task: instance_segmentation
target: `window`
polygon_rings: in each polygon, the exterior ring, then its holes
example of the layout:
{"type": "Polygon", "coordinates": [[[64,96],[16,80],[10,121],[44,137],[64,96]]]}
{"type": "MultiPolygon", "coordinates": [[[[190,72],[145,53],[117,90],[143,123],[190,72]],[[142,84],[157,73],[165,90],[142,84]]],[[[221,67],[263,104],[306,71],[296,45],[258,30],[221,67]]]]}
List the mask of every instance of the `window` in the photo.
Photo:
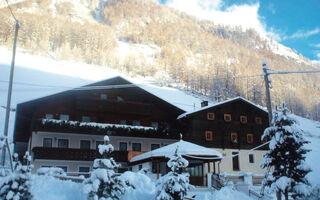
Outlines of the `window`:
{"type": "Polygon", "coordinates": [[[117,96],[117,101],[122,102],[124,101],[124,98],[120,96],[117,96]]]}
{"type": "Polygon", "coordinates": [[[207,119],[210,120],[214,120],[215,116],[213,112],[208,112],[207,115],[207,119]]]}
{"type": "Polygon", "coordinates": [[[261,117],[256,117],[255,120],[256,124],[262,124],[262,120],[261,117]]]}
{"type": "Polygon", "coordinates": [[[249,154],[249,163],[254,163],[254,154],[249,154]]]}
{"type": "Polygon", "coordinates": [[[212,141],[213,139],[213,132],[211,131],[205,131],[205,137],[206,141],[212,141]]]}
{"type": "Polygon", "coordinates": [[[104,144],[104,141],[96,141],[96,149],[98,149],[98,147],[101,143],[101,145],[104,144]]]}
{"type": "Polygon", "coordinates": [[[160,148],[160,144],[151,144],[151,150],[154,150],[160,148]]]}
{"type": "Polygon", "coordinates": [[[58,148],[68,148],[69,141],[67,140],[69,139],[58,139],[58,148]]]}
{"type": "Polygon", "coordinates": [[[253,144],[253,134],[249,134],[251,133],[247,134],[247,143],[251,144],[252,142],[253,144]]]}
{"type": "Polygon", "coordinates": [[[60,120],[63,120],[68,121],[69,119],[69,115],[65,114],[60,114],[60,120]]]}
{"type": "Polygon", "coordinates": [[[224,119],[226,122],[230,122],[232,120],[231,115],[232,114],[224,114],[224,119]]]}
{"type": "Polygon", "coordinates": [[[126,120],[120,120],[120,125],[126,125],[127,124],[126,120]]]}
{"type": "Polygon", "coordinates": [[[156,129],[157,129],[159,125],[158,122],[151,122],[151,126],[156,129]]]}
{"type": "Polygon", "coordinates": [[[107,100],[108,99],[108,95],[106,94],[100,94],[100,99],[103,100],[107,100]]]}
{"type": "Polygon", "coordinates": [[[79,172],[82,173],[88,173],[90,171],[90,167],[79,167],[79,172]]]}
{"type": "Polygon", "coordinates": [[[240,117],[240,121],[242,124],[246,124],[247,122],[247,116],[241,115],[240,117]]]}
{"type": "Polygon", "coordinates": [[[140,121],[136,120],[133,120],[133,126],[140,126],[141,125],[140,121]]]}
{"type": "Polygon", "coordinates": [[[103,117],[98,117],[97,120],[98,123],[104,123],[105,122],[103,117]]]}
{"type": "Polygon", "coordinates": [[[237,156],[232,157],[233,167],[233,171],[239,171],[240,170],[239,167],[239,157],[237,154],[239,153],[235,152],[232,152],[232,155],[237,155],[237,156]]]}
{"type": "Polygon", "coordinates": [[[53,119],[53,117],[54,119],[53,114],[46,114],[45,117],[47,119],[53,119]]]}
{"type": "Polygon", "coordinates": [[[90,144],[91,144],[90,140],[80,140],[80,149],[90,149],[90,144]]]}
{"type": "Polygon", "coordinates": [[[142,169],[142,165],[140,163],[139,168],[140,171],[142,169]]]}
{"type": "Polygon", "coordinates": [[[132,143],[132,151],[137,151],[141,152],[141,143],[132,143]]]}
{"type": "Polygon", "coordinates": [[[119,151],[127,151],[127,143],[125,142],[120,142],[119,145],[119,151]]]}
{"type": "Polygon", "coordinates": [[[55,167],[60,168],[64,170],[64,172],[67,172],[67,166],[57,166],[55,167]]]}
{"type": "Polygon", "coordinates": [[[231,142],[234,143],[238,143],[238,134],[234,132],[235,133],[231,133],[231,142]]]}
{"type": "Polygon", "coordinates": [[[82,116],[82,122],[90,122],[90,117],[88,116],[82,116]]]}
{"type": "Polygon", "coordinates": [[[52,138],[43,138],[43,147],[53,148],[52,147],[52,138]]]}

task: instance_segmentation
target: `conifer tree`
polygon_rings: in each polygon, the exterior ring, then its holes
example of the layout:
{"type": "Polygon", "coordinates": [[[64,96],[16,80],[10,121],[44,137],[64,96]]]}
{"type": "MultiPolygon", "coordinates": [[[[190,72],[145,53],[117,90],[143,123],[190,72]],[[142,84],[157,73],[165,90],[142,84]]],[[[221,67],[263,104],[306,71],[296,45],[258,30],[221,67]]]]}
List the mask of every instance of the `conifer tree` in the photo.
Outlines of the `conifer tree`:
{"type": "Polygon", "coordinates": [[[292,197],[297,198],[302,197],[308,194],[309,186],[308,182],[305,176],[311,171],[309,166],[305,162],[306,154],[309,150],[305,149],[304,144],[310,143],[304,139],[302,130],[297,127],[295,119],[288,115],[286,107],[284,103],[282,108],[277,108],[273,115],[272,126],[266,129],[261,139],[263,140],[267,139],[270,140],[269,147],[269,151],[265,154],[260,166],[268,169],[262,185],[269,187],[273,190],[280,192],[284,195],[286,200],[287,200],[290,193],[292,197]]]}
{"type": "Polygon", "coordinates": [[[30,165],[31,157],[27,151],[23,157],[24,161],[24,165],[21,164],[18,160],[18,155],[14,153],[14,171],[9,173],[4,177],[2,179],[0,182],[0,198],[8,200],[29,200],[33,199],[33,196],[30,191],[31,185],[31,171],[33,167],[34,166],[30,165]]]}
{"type": "Polygon", "coordinates": [[[156,200],[182,200],[187,193],[187,191],[191,189],[192,187],[193,186],[189,184],[189,174],[184,172],[186,171],[185,170],[188,165],[189,164],[187,160],[183,158],[179,153],[178,155],[178,145],[173,156],[171,156],[169,161],[167,162],[167,166],[169,167],[171,171],[167,174],[159,179],[156,185],[157,185],[158,192],[157,195],[156,200]]]}
{"type": "Polygon", "coordinates": [[[88,194],[88,200],[120,200],[120,196],[125,193],[126,186],[130,186],[128,183],[123,181],[116,176],[115,171],[120,165],[116,163],[114,159],[111,156],[112,151],[113,153],[114,148],[109,142],[109,137],[105,135],[104,140],[104,144],[98,146],[99,152],[102,156],[102,159],[95,159],[94,161],[93,170],[89,178],[85,181],[86,186],[85,187],[88,194]]]}

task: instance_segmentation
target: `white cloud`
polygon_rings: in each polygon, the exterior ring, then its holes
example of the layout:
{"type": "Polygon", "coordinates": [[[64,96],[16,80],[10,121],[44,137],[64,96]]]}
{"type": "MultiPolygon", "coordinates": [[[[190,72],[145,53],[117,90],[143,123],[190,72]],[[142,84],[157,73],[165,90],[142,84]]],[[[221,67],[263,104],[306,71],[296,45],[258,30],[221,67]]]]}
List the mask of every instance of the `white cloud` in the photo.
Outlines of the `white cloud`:
{"type": "Polygon", "coordinates": [[[313,35],[319,34],[320,32],[320,28],[316,27],[318,28],[316,28],[312,30],[299,30],[291,35],[289,36],[284,36],[283,39],[284,40],[294,39],[307,38],[313,35]]]}
{"type": "Polygon", "coordinates": [[[265,27],[261,20],[261,19],[258,13],[259,7],[259,3],[251,4],[233,5],[223,10],[221,9],[224,4],[222,0],[171,0],[166,3],[166,5],[187,13],[202,19],[210,20],[217,24],[227,25],[234,26],[241,26],[244,30],[252,28],[258,31],[258,32],[266,34],[265,27]]]}
{"type": "Polygon", "coordinates": [[[310,44],[311,48],[312,47],[320,48],[320,43],[316,44],[310,44]]]}

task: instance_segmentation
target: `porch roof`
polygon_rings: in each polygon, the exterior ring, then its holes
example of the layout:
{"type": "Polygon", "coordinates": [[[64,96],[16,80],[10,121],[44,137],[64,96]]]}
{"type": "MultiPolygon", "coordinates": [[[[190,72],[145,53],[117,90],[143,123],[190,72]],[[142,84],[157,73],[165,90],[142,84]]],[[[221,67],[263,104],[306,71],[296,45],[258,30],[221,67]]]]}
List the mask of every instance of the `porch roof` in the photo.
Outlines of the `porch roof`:
{"type": "Polygon", "coordinates": [[[132,158],[130,161],[132,163],[150,159],[153,158],[168,157],[174,154],[175,151],[177,146],[179,146],[178,153],[185,157],[194,158],[199,160],[200,159],[208,160],[208,157],[212,158],[212,160],[221,159],[222,157],[221,153],[213,149],[208,148],[192,143],[185,141],[181,140],[179,141],[171,144],[151,151],[138,155],[132,158]]]}

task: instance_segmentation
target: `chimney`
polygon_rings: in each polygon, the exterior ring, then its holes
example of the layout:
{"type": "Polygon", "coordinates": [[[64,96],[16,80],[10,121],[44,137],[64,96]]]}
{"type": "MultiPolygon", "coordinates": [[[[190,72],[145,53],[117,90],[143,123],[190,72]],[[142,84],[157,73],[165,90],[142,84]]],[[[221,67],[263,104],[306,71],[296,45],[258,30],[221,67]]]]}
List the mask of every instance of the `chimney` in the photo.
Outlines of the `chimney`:
{"type": "Polygon", "coordinates": [[[201,103],[201,107],[205,107],[208,106],[208,101],[202,101],[201,103]]]}

